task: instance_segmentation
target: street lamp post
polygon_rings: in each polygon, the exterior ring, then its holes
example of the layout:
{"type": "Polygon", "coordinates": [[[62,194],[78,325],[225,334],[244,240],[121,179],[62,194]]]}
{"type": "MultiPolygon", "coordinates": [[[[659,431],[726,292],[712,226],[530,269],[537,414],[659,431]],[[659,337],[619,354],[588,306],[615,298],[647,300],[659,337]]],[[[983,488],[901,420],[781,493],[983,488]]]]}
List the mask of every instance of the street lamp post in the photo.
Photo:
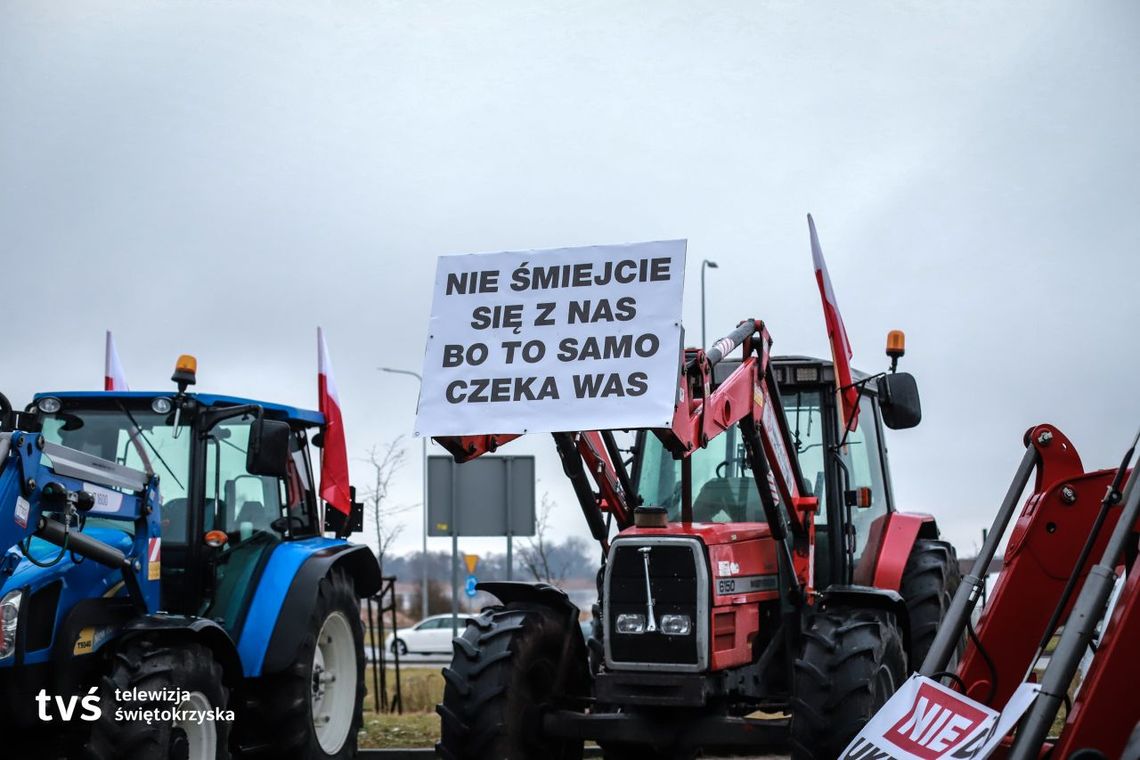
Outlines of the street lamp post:
{"type": "Polygon", "coordinates": [[[701,349],[707,349],[706,323],[705,312],[706,314],[705,299],[705,267],[714,269],[718,268],[717,262],[706,259],[701,262],[701,349]]]}
{"type": "MultiPolygon", "coordinates": [[[[422,487],[423,529],[421,562],[422,578],[421,596],[422,608],[422,618],[427,618],[429,613],[429,581],[427,543],[428,533],[428,513],[427,496],[428,484],[427,437],[423,435],[421,439],[422,449],[421,463],[422,473],[422,487]]],[[[422,376],[418,373],[412,371],[386,367],[379,367],[380,370],[388,373],[408,375],[416,378],[422,389],[422,376]]]]}

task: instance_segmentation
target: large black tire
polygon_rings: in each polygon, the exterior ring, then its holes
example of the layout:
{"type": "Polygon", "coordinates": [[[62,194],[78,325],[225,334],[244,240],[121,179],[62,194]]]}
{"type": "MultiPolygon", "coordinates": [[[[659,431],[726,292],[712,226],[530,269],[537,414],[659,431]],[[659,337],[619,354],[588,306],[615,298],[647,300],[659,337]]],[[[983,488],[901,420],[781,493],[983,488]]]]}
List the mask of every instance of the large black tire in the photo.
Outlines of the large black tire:
{"type": "Polygon", "coordinates": [[[901,632],[895,616],[885,611],[835,606],[811,615],[804,637],[804,648],[795,662],[791,730],[792,756],[794,760],[834,760],[872,716],[890,697],[906,677],[906,660],[901,632]]]}
{"type": "MultiPolygon", "coordinates": [[[[922,665],[961,581],[960,571],[956,551],[950,543],[940,540],[918,539],[913,546],[902,576],[900,592],[907,606],[909,615],[910,645],[908,660],[911,672],[918,670],[922,665]]],[[[957,646],[960,653],[964,640],[957,646]]]]}
{"type": "MultiPolygon", "coordinates": [[[[186,691],[192,695],[189,709],[228,710],[228,690],[222,685],[222,669],[206,646],[191,642],[154,640],[149,638],[132,638],[114,652],[109,674],[102,678],[99,687],[101,716],[93,725],[84,755],[92,760],[164,760],[187,756],[187,742],[202,739],[193,727],[188,731],[171,721],[116,720],[116,711],[170,710],[179,706],[176,701],[157,699],[142,701],[118,701],[115,696],[116,691],[136,690],[171,695],[186,691]]],[[[224,760],[230,757],[228,746],[231,726],[227,720],[212,721],[216,759],[224,760]]],[[[203,723],[205,734],[210,735],[209,726],[203,723]]]]}
{"type": "Polygon", "coordinates": [[[447,760],[520,760],[527,757],[548,760],[577,760],[582,757],[583,742],[542,737],[538,721],[543,707],[564,696],[585,696],[589,688],[588,664],[580,630],[571,629],[564,613],[544,606],[515,603],[485,609],[480,616],[469,620],[463,634],[455,640],[452,665],[444,670],[445,686],[443,702],[436,708],[441,717],[441,741],[436,745],[437,753],[447,760]],[[552,693],[561,663],[569,668],[562,693],[552,693]],[[569,635],[569,651],[563,654],[569,635]]]}
{"type": "Polygon", "coordinates": [[[253,751],[243,756],[272,758],[276,760],[345,760],[356,756],[358,736],[362,723],[362,707],[365,690],[364,634],[358,599],[351,578],[341,570],[335,570],[320,581],[317,598],[308,621],[305,634],[294,662],[284,671],[264,678],[250,689],[238,726],[243,729],[241,745],[255,747],[253,751]],[[315,693],[326,688],[320,681],[315,655],[318,650],[318,635],[328,625],[337,625],[346,619],[351,633],[356,664],[350,671],[355,677],[355,684],[333,683],[334,687],[347,688],[352,695],[346,735],[339,747],[335,746],[335,737],[323,747],[314,721],[313,708],[315,693]]]}

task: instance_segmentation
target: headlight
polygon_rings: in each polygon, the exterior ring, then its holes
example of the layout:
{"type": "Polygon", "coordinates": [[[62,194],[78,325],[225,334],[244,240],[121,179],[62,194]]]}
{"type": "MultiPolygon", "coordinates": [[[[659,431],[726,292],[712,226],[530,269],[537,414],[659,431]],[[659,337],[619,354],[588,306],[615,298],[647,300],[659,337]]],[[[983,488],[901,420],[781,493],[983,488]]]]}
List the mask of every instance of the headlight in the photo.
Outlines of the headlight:
{"type": "Polygon", "coordinates": [[[59,412],[62,405],[60,399],[53,397],[44,397],[37,402],[37,406],[40,411],[46,414],[53,414],[59,412]]]}
{"type": "Polygon", "coordinates": [[[639,634],[645,632],[645,616],[642,614],[619,614],[616,619],[617,632],[623,634],[639,634]]]}
{"type": "Polygon", "coordinates": [[[154,412],[158,414],[167,414],[173,409],[173,403],[169,398],[161,397],[155,397],[151,403],[151,407],[154,412]]]}
{"type": "Polygon", "coordinates": [[[661,631],[666,634],[671,635],[688,635],[692,630],[690,617],[687,615],[675,615],[671,614],[662,616],[661,621],[661,631]]]}
{"type": "Polygon", "coordinates": [[[22,600],[23,592],[18,590],[7,593],[0,602],[0,659],[4,659],[13,655],[15,651],[16,637],[20,605],[22,600]]]}

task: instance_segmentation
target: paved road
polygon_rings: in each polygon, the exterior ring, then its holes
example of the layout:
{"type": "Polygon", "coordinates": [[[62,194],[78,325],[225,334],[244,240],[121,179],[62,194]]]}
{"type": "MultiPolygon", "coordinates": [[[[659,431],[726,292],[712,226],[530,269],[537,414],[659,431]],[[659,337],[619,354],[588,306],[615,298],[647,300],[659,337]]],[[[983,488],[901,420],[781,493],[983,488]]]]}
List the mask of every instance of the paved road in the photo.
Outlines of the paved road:
{"type": "MultiPolygon", "coordinates": [[[[434,749],[408,749],[374,750],[360,750],[357,756],[359,760],[428,760],[435,757],[434,749]]],[[[766,755],[764,756],[736,756],[736,760],[789,760],[787,755],[766,755]]],[[[594,747],[585,749],[584,758],[601,758],[600,750],[594,747]]]]}
{"type": "MultiPolygon", "coordinates": [[[[442,666],[450,664],[451,660],[451,653],[429,654],[427,655],[410,653],[405,655],[400,655],[400,666],[420,666],[425,665],[442,666]]],[[[375,662],[375,652],[369,647],[365,647],[365,653],[369,662],[375,662]]],[[[392,655],[388,654],[385,659],[388,667],[394,667],[395,662],[392,655]]]]}

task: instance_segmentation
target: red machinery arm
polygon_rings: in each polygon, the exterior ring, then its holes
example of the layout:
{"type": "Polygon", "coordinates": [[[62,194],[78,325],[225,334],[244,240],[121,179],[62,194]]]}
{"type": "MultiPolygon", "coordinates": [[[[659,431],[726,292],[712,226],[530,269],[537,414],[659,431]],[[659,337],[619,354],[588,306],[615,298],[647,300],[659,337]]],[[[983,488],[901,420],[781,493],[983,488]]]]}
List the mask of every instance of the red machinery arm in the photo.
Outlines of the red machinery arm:
{"type": "MultiPolygon", "coordinates": [[[[970,642],[957,669],[970,697],[997,707],[1004,705],[1029,670],[1039,642],[1078,559],[1083,544],[1093,527],[1101,501],[1116,469],[1085,472],[1075,447],[1061,431],[1050,425],[1039,425],[1027,433],[1028,446],[1036,450],[1037,462],[1034,492],[1028,497],[1012,531],[1003,562],[1003,568],[977,626],[977,635],[988,658],[970,642]]],[[[1104,547],[1121,510],[1111,509],[1085,566],[1075,570],[1082,579],[1104,547]]],[[[1062,613],[1062,620],[1073,606],[1071,598],[1062,613]]]]}
{"type": "MultiPolygon", "coordinates": [[[[715,343],[708,353],[701,349],[687,349],[683,361],[672,427],[651,429],[676,459],[688,460],[692,453],[735,424],[755,430],[762,451],[758,453],[767,487],[760,489],[767,508],[783,503],[792,517],[791,530],[802,537],[809,530],[817,499],[802,497],[799,467],[770,366],[771,338],[763,321],[749,319],[741,322],[733,332],[715,343]],[[739,346],[744,354],[740,365],[713,391],[712,372],[716,364],[739,346]]],[[[607,532],[599,510],[612,514],[620,529],[631,525],[636,496],[610,431],[579,431],[554,434],[566,473],[570,477],[595,537],[605,545],[607,532]],[[597,487],[596,494],[580,479],[587,474],[597,487]]],[[[498,449],[519,434],[435,437],[461,463],[498,449]]],[[[691,494],[687,494],[683,504],[684,514],[691,519],[691,494]]]]}
{"type": "Polygon", "coordinates": [[[1140,564],[1134,559],[1113,614],[1106,624],[1095,655],[1067,716],[1065,724],[1052,757],[1069,758],[1079,749],[1096,749],[1108,757],[1121,757],[1130,734],[1140,719],[1140,703],[1131,696],[1140,680],[1140,659],[1135,650],[1135,643],[1140,640],[1140,564]]]}

